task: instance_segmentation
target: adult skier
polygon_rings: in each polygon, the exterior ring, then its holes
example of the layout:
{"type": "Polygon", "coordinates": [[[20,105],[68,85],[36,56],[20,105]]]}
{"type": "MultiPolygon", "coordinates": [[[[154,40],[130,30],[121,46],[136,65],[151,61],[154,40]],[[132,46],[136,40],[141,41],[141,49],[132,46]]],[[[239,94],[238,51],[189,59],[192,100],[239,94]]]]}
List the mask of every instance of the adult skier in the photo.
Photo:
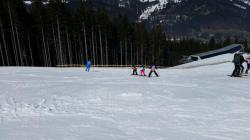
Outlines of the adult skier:
{"type": "Polygon", "coordinates": [[[158,73],[156,71],[157,68],[156,65],[152,65],[148,68],[150,68],[150,72],[148,76],[149,77],[151,77],[152,72],[153,73],[158,77],[159,77],[158,73]]]}
{"type": "Polygon", "coordinates": [[[235,67],[231,76],[236,77],[238,77],[240,74],[241,66],[240,68],[241,63],[240,58],[241,60],[241,55],[239,53],[235,53],[234,56],[232,63],[233,62],[235,66],[235,67]]]}
{"type": "Polygon", "coordinates": [[[244,55],[240,54],[240,75],[242,75],[244,71],[244,68],[243,63],[246,62],[247,62],[243,56],[244,55]]]}
{"type": "Polygon", "coordinates": [[[89,72],[91,67],[91,61],[89,60],[87,61],[85,67],[86,65],[86,70],[85,71],[89,72]]]}

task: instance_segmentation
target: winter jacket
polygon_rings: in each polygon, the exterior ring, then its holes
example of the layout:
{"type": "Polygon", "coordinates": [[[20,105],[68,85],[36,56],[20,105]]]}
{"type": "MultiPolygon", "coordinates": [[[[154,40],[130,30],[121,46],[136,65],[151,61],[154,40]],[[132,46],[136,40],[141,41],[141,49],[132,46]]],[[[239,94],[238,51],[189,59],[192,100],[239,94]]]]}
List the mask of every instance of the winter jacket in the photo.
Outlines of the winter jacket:
{"type": "Polygon", "coordinates": [[[241,58],[242,60],[241,56],[243,56],[237,53],[234,55],[233,63],[237,64],[235,65],[240,65],[241,63],[241,58]]]}
{"type": "Polygon", "coordinates": [[[156,70],[156,66],[154,65],[151,66],[151,71],[155,71],[156,70]]]}

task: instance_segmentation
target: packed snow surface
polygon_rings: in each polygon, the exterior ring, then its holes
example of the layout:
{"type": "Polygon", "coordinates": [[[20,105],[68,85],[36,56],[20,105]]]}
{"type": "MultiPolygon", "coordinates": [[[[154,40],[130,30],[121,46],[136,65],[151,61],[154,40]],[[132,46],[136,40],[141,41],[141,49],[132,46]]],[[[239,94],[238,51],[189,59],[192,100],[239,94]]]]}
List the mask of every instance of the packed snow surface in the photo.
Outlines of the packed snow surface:
{"type": "Polygon", "coordinates": [[[159,69],[160,78],[154,77],[150,78],[138,76],[131,76],[131,70],[126,68],[95,68],[89,73],[85,72],[82,68],[41,68],[19,67],[4,67],[0,68],[0,140],[249,140],[250,134],[250,93],[249,89],[250,77],[245,76],[241,78],[233,78],[226,76],[232,72],[233,64],[228,62],[222,64],[205,66],[186,69],[159,69]]]}

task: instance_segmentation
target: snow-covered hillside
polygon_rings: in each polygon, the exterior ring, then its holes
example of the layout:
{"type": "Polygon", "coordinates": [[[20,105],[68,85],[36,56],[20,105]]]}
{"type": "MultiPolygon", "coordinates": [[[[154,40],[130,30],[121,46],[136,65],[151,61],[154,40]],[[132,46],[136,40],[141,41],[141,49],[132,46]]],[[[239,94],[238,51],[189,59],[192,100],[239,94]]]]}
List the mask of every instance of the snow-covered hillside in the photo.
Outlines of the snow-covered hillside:
{"type": "Polygon", "coordinates": [[[250,0],[237,0],[240,1],[248,5],[250,5],[250,0]]]}
{"type": "MultiPolygon", "coordinates": [[[[158,2],[158,3],[147,8],[145,9],[147,10],[143,11],[139,18],[139,20],[147,20],[154,11],[155,13],[155,11],[164,9],[165,5],[170,2],[175,3],[179,3],[183,1],[184,0],[139,0],[142,2],[158,2]]],[[[250,5],[250,0],[229,0],[230,1],[231,1],[233,5],[237,8],[243,9],[246,10],[250,5]]],[[[228,1],[226,0],[224,0],[226,1],[228,1]]]]}
{"type": "MultiPolygon", "coordinates": [[[[28,5],[31,5],[32,4],[32,0],[24,0],[24,3],[28,5]]],[[[41,2],[45,5],[48,4],[49,4],[49,0],[45,0],[41,2]]],[[[71,1],[69,0],[61,0],[61,2],[65,3],[69,3],[71,1]]]]}
{"type": "Polygon", "coordinates": [[[223,64],[192,68],[190,69],[159,69],[160,77],[158,78],[154,77],[150,78],[138,76],[130,76],[131,70],[124,68],[94,68],[90,73],[86,73],[82,68],[45,68],[15,67],[0,67],[0,140],[108,140],[195,140],[248,140],[250,136],[250,94],[249,89],[250,77],[234,78],[226,76],[232,72],[233,64],[229,62],[223,64]]]}
{"type": "Polygon", "coordinates": [[[165,5],[171,1],[171,2],[176,3],[181,2],[181,0],[139,0],[142,2],[149,2],[158,1],[158,3],[149,7],[144,11],[143,12],[140,16],[139,18],[140,20],[144,20],[148,19],[151,14],[157,10],[159,10],[163,9],[165,5]]]}

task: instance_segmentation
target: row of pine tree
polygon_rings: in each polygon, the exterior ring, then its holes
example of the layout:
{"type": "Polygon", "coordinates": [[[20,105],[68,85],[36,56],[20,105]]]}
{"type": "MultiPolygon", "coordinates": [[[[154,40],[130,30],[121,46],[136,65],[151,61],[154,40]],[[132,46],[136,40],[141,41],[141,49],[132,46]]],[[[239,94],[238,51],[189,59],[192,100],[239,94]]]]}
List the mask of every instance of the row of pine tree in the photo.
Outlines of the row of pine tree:
{"type": "Polygon", "coordinates": [[[203,43],[199,41],[191,39],[175,40],[168,40],[160,26],[157,26],[152,29],[148,30],[142,22],[138,22],[130,23],[126,15],[120,15],[117,17],[110,17],[105,9],[100,9],[93,6],[88,2],[82,2],[81,6],[76,10],[69,9],[66,4],[58,0],[50,0],[49,4],[45,5],[39,0],[33,0],[31,7],[25,6],[22,0],[9,0],[5,1],[1,0],[0,3],[0,65],[5,66],[48,66],[46,67],[61,65],[80,65],[90,59],[94,65],[118,65],[149,64],[153,63],[164,66],[176,65],[181,56],[204,51],[221,47],[231,43],[230,41],[225,43],[215,43],[213,39],[208,43],[203,43]]]}

